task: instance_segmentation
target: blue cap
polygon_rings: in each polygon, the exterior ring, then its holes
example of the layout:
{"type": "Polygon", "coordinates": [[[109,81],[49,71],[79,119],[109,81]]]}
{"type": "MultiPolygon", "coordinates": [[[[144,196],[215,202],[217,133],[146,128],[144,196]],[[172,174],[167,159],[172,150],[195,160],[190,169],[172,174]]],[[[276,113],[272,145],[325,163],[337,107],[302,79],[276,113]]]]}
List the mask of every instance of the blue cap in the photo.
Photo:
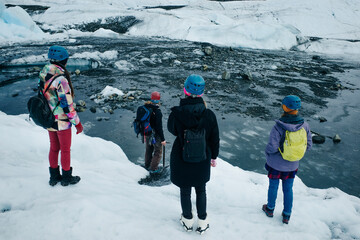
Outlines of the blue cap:
{"type": "Polygon", "coordinates": [[[290,95],[286,96],[282,101],[282,105],[283,104],[288,108],[293,110],[297,110],[301,108],[301,100],[298,96],[294,95],[290,95]]]}

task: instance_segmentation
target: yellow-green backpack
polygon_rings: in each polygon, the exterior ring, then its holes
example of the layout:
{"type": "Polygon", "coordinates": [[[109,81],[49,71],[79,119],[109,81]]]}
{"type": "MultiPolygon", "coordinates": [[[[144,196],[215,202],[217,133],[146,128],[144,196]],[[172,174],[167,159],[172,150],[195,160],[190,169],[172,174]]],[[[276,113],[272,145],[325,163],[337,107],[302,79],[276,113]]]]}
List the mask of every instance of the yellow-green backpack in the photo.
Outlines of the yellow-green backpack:
{"type": "Polygon", "coordinates": [[[307,134],[304,128],[301,128],[300,130],[293,132],[286,130],[284,143],[283,144],[283,153],[279,147],[279,150],[283,158],[284,159],[290,161],[298,161],[303,158],[307,148],[307,134]]]}

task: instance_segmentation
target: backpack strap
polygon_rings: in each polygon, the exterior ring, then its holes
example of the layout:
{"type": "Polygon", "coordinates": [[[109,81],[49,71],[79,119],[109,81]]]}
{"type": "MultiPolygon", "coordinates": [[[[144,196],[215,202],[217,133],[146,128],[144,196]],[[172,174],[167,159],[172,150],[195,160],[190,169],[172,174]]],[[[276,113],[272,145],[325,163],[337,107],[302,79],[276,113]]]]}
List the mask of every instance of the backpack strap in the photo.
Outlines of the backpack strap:
{"type": "Polygon", "coordinates": [[[61,76],[64,76],[64,74],[58,74],[60,75],[55,75],[45,90],[44,92],[43,90],[43,94],[48,91],[49,88],[55,79],[61,76]]]}
{"type": "MultiPolygon", "coordinates": [[[[61,76],[64,76],[64,74],[58,74],[60,75],[55,75],[45,90],[45,91],[42,92],[43,96],[44,96],[44,95],[48,90],[55,79],[61,76]]],[[[52,112],[52,114],[59,105],[60,105],[60,101],[58,101],[52,112]]],[[[39,93],[41,89],[39,87],[39,93]]]]}

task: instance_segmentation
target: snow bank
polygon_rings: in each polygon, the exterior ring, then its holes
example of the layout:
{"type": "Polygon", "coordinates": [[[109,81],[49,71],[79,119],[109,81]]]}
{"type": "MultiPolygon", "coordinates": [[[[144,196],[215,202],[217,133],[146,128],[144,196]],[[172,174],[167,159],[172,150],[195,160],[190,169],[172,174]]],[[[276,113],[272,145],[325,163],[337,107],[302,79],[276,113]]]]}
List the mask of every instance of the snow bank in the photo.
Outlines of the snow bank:
{"type": "Polygon", "coordinates": [[[40,28],[36,24],[24,9],[17,7],[6,8],[3,1],[0,0],[0,41],[5,42],[12,42],[32,40],[37,40],[44,39],[46,36],[40,28]]]}
{"type": "MultiPolygon", "coordinates": [[[[47,158],[49,146],[47,132],[29,121],[27,115],[11,116],[0,112],[0,226],[1,238],[10,240],[14,239],[97,239],[194,239],[196,232],[185,233],[178,221],[180,214],[179,189],[173,185],[158,187],[150,187],[137,184],[138,179],[146,175],[146,170],[130,162],[120,147],[111,142],[81,134],[76,135],[73,130],[72,157],[73,173],[82,177],[79,184],[67,187],[59,185],[51,188],[48,184],[48,162],[47,158]]],[[[204,234],[205,239],[360,239],[360,199],[349,195],[335,188],[321,190],[306,187],[298,177],[294,180],[294,207],[289,226],[281,223],[282,195],[280,189],[274,219],[267,218],[261,210],[261,205],[265,203],[268,181],[266,175],[249,172],[219,160],[217,167],[212,169],[212,178],[207,187],[208,197],[208,212],[210,220],[210,230],[204,234]]]]}
{"type": "MultiPolygon", "coordinates": [[[[335,54],[357,56],[360,51],[360,46],[356,41],[348,42],[341,40],[360,40],[360,0],[337,0],[333,1],[325,0],[305,0],[301,1],[293,0],[240,1],[219,2],[204,0],[187,1],[183,0],[172,1],[166,0],[149,1],[143,0],[124,1],[102,0],[100,5],[97,0],[75,1],[60,0],[55,2],[46,0],[13,0],[12,4],[32,4],[50,6],[45,12],[33,15],[33,20],[42,24],[43,29],[64,32],[46,36],[49,41],[63,39],[61,40],[82,36],[89,36],[119,38],[120,34],[101,28],[93,33],[88,33],[73,29],[65,31],[64,26],[79,25],[98,21],[113,17],[133,16],[142,21],[131,27],[126,35],[138,36],[159,37],[205,42],[223,46],[264,49],[282,49],[289,50],[301,44],[298,48],[300,50],[330,54],[335,54]],[[309,37],[315,37],[332,40],[326,42],[322,45],[323,41],[311,42],[309,37]],[[164,7],[169,5],[179,7],[171,10],[165,10],[164,7]]],[[[7,13],[11,16],[6,22],[3,17],[0,21],[0,39],[9,41],[33,40],[44,36],[44,34],[35,34],[39,29],[26,13],[20,7],[4,9],[4,4],[0,1],[0,15],[7,13]]]]}
{"type": "Polygon", "coordinates": [[[118,94],[116,95],[120,96],[124,95],[123,91],[121,91],[121,90],[110,86],[106,86],[101,92],[101,95],[106,98],[114,94],[118,94]]]}

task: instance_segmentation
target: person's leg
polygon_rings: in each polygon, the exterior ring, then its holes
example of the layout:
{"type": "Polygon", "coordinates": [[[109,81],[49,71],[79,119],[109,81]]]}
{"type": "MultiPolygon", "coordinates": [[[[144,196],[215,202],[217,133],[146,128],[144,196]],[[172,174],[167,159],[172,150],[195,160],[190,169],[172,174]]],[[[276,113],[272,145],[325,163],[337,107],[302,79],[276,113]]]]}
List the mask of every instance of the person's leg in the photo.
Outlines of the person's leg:
{"type": "Polygon", "coordinates": [[[153,171],[157,170],[159,164],[162,156],[162,148],[161,139],[158,137],[156,137],[156,141],[154,145],[153,144],[154,153],[152,159],[151,158],[150,170],[153,171]]]}
{"type": "Polygon", "coordinates": [[[205,184],[199,187],[195,187],[196,195],[196,203],[198,218],[202,220],[205,220],[207,216],[206,208],[207,206],[206,190],[206,186],[205,184]]]}
{"type": "Polygon", "coordinates": [[[60,149],[60,145],[57,133],[56,131],[48,131],[49,133],[50,144],[49,157],[49,163],[50,165],[49,169],[50,177],[49,184],[50,186],[54,186],[63,179],[61,175],[58,163],[58,157],[60,149]]]}
{"type": "Polygon", "coordinates": [[[273,210],[275,208],[276,198],[277,198],[277,194],[279,183],[279,179],[273,179],[269,178],[268,198],[267,205],[268,209],[273,210]]]}
{"type": "Polygon", "coordinates": [[[196,202],[198,217],[198,227],[196,228],[196,232],[200,234],[202,234],[209,229],[209,222],[206,211],[206,184],[202,185],[204,186],[200,186],[195,188],[196,192],[196,202]]]}
{"type": "Polygon", "coordinates": [[[71,128],[68,128],[70,129],[59,131],[57,133],[60,145],[61,155],[61,161],[62,169],[66,171],[70,171],[71,161],[70,151],[71,147],[71,128]]]}
{"type": "Polygon", "coordinates": [[[187,219],[191,219],[193,218],[192,211],[191,194],[191,187],[183,187],[181,188],[180,189],[180,196],[182,211],[182,215],[187,219]]]}
{"type": "Polygon", "coordinates": [[[54,169],[58,167],[58,157],[60,149],[60,145],[56,131],[48,131],[49,135],[50,143],[49,158],[49,162],[50,168],[52,168],[54,169]]]}
{"type": "Polygon", "coordinates": [[[282,181],[282,186],[284,197],[284,208],[283,213],[288,216],[292,215],[291,214],[293,202],[293,189],[292,191],[293,186],[294,178],[289,178],[287,179],[282,181]]]}
{"type": "Polygon", "coordinates": [[[147,170],[150,166],[151,161],[152,157],[153,150],[153,146],[150,142],[151,140],[151,136],[145,136],[145,149],[146,147],[145,152],[145,167],[147,170]]]}

